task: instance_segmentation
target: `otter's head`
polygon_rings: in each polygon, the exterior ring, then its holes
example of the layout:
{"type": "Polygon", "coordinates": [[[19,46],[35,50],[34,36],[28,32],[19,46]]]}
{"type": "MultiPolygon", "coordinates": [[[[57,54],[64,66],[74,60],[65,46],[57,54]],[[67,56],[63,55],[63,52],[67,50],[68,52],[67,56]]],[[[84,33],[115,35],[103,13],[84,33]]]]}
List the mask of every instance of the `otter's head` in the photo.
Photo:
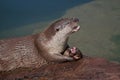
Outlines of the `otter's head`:
{"type": "Polygon", "coordinates": [[[50,27],[48,27],[45,31],[47,38],[51,38],[53,36],[59,36],[59,38],[63,38],[67,37],[72,33],[78,31],[80,28],[79,24],[78,26],[79,19],[77,18],[64,18],[62,19],[55,21],[57,22],[52,23],[50,27]]]}

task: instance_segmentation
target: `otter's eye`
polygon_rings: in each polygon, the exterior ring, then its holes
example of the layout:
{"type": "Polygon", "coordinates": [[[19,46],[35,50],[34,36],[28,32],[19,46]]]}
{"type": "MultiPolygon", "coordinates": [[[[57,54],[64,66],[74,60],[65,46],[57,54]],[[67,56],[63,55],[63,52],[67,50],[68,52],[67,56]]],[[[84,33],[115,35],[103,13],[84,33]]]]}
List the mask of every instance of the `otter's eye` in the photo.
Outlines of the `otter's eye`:
{"type": "Polygon", "coordinates": [[[56,31],[59,31],[59,29],[56,29],[56,31]]]}
{"type": "Polygon", "coordinates": [[[55,26],[55,31],[59,31],[61,27],[62,26],[57,26],[56,28],[55,26]]]}

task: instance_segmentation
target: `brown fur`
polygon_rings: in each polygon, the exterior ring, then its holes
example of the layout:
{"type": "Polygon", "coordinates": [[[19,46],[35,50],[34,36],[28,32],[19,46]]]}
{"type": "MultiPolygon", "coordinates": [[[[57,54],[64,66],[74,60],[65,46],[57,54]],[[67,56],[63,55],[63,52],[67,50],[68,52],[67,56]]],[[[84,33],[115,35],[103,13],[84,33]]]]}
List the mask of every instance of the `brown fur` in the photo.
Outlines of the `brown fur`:
{"type": "Polygon", "coordinates": [[[77,19],[70,18],[72,19],[64,18],[66,19],[61,19],[55,22],[49,27],[41,33],[34,35],[19,38],[15,38],[4,40],[0,40],[0,71],[6,71],[21,67],[33,67],[31,68],[39,67],[49,62],[53,61],[56,62],[73,61],[74,59],[68,55],[67,56],[63,55],[62,55],[65,50],[68,46],[67,43],[68,39],[68,35],[67,33],[64,37],[64,33],[60,34],[60,36],[63,36],[63,42],[62,40],[59,44],[57,38],[59,38],[59,36],[58,32],[54,29],[60,25],[65,26],[66,26],[65,22],[71,22],[71,24],[68,24],[70,25],[66,27],[67,29],[60,27],[60,29],[70,30],[70,28],[75,27],[72,25],[77,25],[74,23],[78,22],[77,19]],[[52,50],[53,52],[53,53],[51,52],[52,50]],[[54,42],[56,43],[53,43],[54,42]]]}
{"type": "Polygon", "coordinates": [[[20,38],[17,38],[5,40],[0,40],[0,47],[1,45],[0,52],[0,70],[2,70],[2,71],[14,69],[20,67],[37,67],[43,64],[44,64],[45,61],[39,54],[35,44],[34,43],[35,40],[33,39],[35,39],[37,35],[33,35],[31,36],[24,37],[20,38]]]}

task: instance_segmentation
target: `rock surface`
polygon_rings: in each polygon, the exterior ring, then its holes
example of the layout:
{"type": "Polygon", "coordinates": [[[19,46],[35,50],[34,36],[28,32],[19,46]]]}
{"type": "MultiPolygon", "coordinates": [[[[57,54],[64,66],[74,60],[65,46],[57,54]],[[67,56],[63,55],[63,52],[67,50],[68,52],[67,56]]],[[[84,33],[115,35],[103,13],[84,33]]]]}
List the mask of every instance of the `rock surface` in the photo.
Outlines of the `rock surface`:
{"type": "Polygon", "coordinates": [[[119,63],[111,62],[108,61],[104,59],[99,58],[95,58],[85,57],[84,58],[78,61],[62,63],[56,64],[58,63],[45,65],[38,69],[30,69],[26,68],[22,69],[17,69],[12,71],[6,72],[1,72],[0,75],[0,80],[120,80],[120,65],[119,63]]]}

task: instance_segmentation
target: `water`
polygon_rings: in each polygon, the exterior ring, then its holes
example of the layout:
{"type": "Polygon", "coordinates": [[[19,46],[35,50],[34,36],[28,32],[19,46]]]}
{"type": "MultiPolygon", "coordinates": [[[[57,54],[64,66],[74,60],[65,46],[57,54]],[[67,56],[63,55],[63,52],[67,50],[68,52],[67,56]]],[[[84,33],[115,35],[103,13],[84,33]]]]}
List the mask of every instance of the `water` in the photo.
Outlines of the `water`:
{"type": "Polygon", "coordinates": [[[85,55],[86,55],[105,58],[114,61],[119,61],[120,63],[120,5],[119,7],[120,0],[96,0],[92,1],[83,5],[84,6],[78,6],[72,9],[68,10],[64,16],[74,16],[74,14],[77,18],[77,15],[80,19],[81,30],[77,33],[71,37],[70,44],[73,46],[78,46],[85,55]],[[72,13],[73,12],[75,13],[72,13]]]}
{"type": "Polygon", "coordinates": [[[8,29],[19,27],[37,22],[52,20],[53,20],[62,16],[66,10],[75,6],[86,3],[92,1],[90,0],[76,0],[78,1],[72,0],[50,0],[52,1],[48,0],[0,0],[0,11],[1,9],[0,14],[0,31],[2,31],[8,29]]]}

